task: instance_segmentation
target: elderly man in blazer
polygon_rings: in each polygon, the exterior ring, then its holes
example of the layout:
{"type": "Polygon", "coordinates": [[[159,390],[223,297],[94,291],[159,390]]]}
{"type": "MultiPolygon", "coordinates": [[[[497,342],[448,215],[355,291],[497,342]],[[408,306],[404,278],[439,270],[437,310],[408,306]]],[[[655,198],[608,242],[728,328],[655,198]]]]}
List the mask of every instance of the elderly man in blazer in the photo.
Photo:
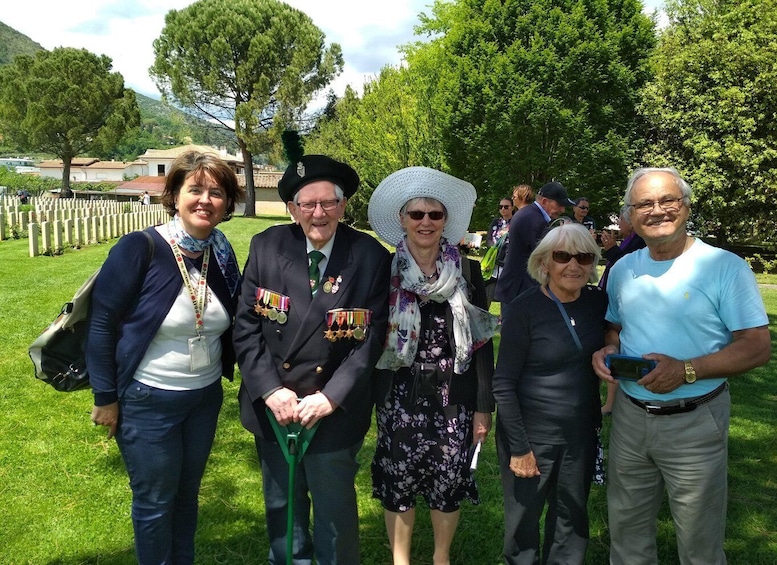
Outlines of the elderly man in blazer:
{"type": "Polygon", "coordinates": [[[314,555],[318,564],[359,564],[357,503],[354,482],[358,466],[355,458],[371,422],[372,372],[384,344],[387,320],[390,254],[372,237],[340,223],[348,199],[358,189],[359,177],[351,167],[323,155],[307,155],[289,166],[279,184],[279,192],[296,223],[271,227],[253,237],[245,269],[234,334],[235,347],[242,380],[239,394],[241,422],[254,435],[262,469],[271,564],[285,564],[288,481],[288,466],[268,419],[266,408],[282,426],[295,421],[308,428],[321,422],[296,473],[294,564],[311,563],[314,555]],[[309,531],[311,498],[315,514],[312,536],[309,531]]]}
{"type": "Polygon", "coordinates": [[[552,221],[558,219],[567,206],[575,205],[573,201],[569,199],[565,188],[561,183],[553,181],[542,186],[534,203],[518,210],[510,222],[507,257],[494,293],[494,299],[504,304],[508,303],[523,291],[537,284],[528,274],[527,267],[529,257],[545,233],[552,221]]]}

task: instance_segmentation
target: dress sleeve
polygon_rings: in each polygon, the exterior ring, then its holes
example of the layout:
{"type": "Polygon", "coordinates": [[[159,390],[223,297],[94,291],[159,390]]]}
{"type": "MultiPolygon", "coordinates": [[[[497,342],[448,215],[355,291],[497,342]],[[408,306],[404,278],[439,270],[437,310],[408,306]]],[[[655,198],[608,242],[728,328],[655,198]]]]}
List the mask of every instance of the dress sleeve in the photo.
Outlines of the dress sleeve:
{"type": "MultiPolygon", "coordinates": [[[[493,339],[488,342],[474,352],[473,357],[478,383],[477,391],[476,408],[477,412],[493,412],[495,408],[492,386],[492,382],[494,371],[494,362],[493,339]]],[[[471,283],[473,287],[472,304],[483,309],[487,309],[486,304],[487,300],[485,286],[479,262],[467,258],[470,263],[471,283]]]]}

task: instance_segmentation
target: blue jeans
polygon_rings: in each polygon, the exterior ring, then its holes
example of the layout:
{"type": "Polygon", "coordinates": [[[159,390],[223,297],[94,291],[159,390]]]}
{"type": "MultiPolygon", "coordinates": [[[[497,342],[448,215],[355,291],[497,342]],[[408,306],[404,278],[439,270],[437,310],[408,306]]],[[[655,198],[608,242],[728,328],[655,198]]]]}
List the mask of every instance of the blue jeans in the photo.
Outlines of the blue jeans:
{"type": "Polygon", "coordinates": [[[120,401],[120,418],[116,439],[127,469],[133,494],[132,516],[135,539],[136,558],[141,565],[172,565],[191,564],[194,560],[194,536],[196,530],[200,484],[213,443],[219,413],[223,399],[222,384],[219,380],[203,389],[188,391],[168,391],[133,382],[120,401]]]}

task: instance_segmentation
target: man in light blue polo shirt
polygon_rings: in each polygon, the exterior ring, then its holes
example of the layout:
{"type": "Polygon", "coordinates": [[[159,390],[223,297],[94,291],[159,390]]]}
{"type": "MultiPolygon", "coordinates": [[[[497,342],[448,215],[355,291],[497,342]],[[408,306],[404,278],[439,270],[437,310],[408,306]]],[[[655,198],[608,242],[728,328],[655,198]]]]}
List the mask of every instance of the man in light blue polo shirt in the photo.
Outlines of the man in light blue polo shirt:
{"type": "Polygon", "coordinates": [[[611,539],[610,564],[658,564],[656,541],[657,515],[666,488],[676,529],[680,564],[726,564],[723,548],[727,497],[727,445],[730,405],[727,378],[767,363],[771,354],[767,315],[752,271],[742,259],[729,252],[708,245],[685,232],[690,210],[691,188],[674,169],[639,169],[630,177],[624,197],[634,229],[647,243],[647,247],[623,257],[611,270],[607,290],[609,296],[607,345],[593,356],[593,367],[603,381],[615,382],[605,363],[606,354],[617,353],[654,360],[657,366],[638,381],[623,380],[614,405],[608,468],[608,510],[611,539]]]}

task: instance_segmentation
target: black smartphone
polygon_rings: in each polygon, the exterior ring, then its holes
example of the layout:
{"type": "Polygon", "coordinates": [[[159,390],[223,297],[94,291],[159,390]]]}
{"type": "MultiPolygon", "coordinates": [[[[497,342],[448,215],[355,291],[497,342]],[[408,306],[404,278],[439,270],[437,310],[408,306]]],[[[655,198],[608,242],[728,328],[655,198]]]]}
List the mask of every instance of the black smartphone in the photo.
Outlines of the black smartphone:
{"type": "Polygon", "coordinates": [[[656,367],[655,361],[637,357],[615,354],[610,354],[605,357],[605,364],[610,370],[613,377],[617,379],[626,380],[638,381],[656,367]]]}

